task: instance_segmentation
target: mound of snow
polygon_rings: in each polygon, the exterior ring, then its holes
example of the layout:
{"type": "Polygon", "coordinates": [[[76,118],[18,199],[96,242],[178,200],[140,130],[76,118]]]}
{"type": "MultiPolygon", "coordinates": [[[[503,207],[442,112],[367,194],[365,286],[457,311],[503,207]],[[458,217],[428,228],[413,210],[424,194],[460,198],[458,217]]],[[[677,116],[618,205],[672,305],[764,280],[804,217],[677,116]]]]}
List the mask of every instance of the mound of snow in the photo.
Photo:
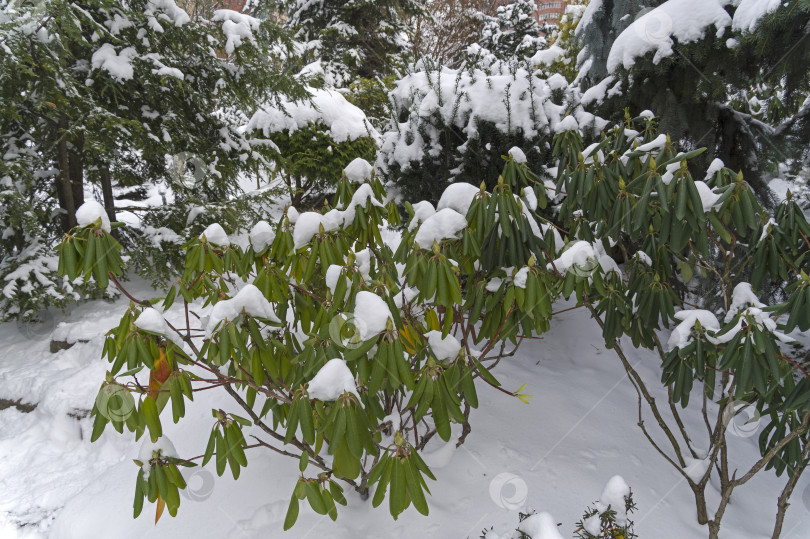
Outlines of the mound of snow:
{"type": "Polygon", "coordinates": [[[423,222],[418,231],[415,238],[415,242],[420,248],[427,249],[432,249],[434,241],[440,242],[445,239],[456,238],[461,231],[467,226],[466,218],[456,210],[449,208],[445,208],[438,211],[423,222]]]}
{"type": "Polygon", "coordinates": [[[141,329],[164,336],[170,340],[179,347],[183,348],[183,342],[179,335],[169,328],[162,314],[154,308],[148,308],[143,310],[134,322],[135,326],[141,329]]]}
{"type": "Polygon", "coordinates": [[[356,183],[362,183],[366,180],[371,178],[373,171],[373,167],[369,162],[362,158],[356,158],[346,166],[343,171],[349,181],[356,183]]]}
{"type": "Polygon", "coordinates": [[[233,298],[216,303],[211,311],[205,331],[206,337],[210,337],[213,331],[219,323],[228,320],[232,321],[239,317],[243,312],[251,316],[267,319],[276,323],[280,322],[272,306],[259,289],[249,283],[237,293],[233,298]]]}
{"type": "MultiPolygon", "coordinates": [[[[718,37],[722,37],[724,30],[732,24],[732,18],[724,8],[727,0],[669,0],[661,5],[649,11],[637,19],[618,36],[612,46],[607,61],[607,71],[614,74],[621,66],[629,70],[635,63],[637,58],[654,51],[653,63],[657,64],[664,58],[673,54],[674,39],[681,43],[693,42],[704,38],[710,26],[716,27],[718,37]]],[[[584,15],[581,23],[585,22],[584,15]]]]}
{"type": "Polygon", "coordinates": [[[253,114],[246,127],[247,132],[262,131],[266,138],[271,133],[287,131],[291,133],[310,124],[319,124],[325,126],[332,139],[338,143],[363,137],[371,137],[377,139],[379,136],[375,129],[368,123],[367,118],[361,109],[350,103],[339,93],[335,90],[307,88],[311,95],[309,100],[295,102],[283,101],[280,109],[270,104],[253,114]]]}
{"type": "Polygon", "coordinates": [[[229,238],[222,227],[222,226],[217,223],[213,223],[206,228],[200,235],[199,238],[208,242],[211,243],[223,246],[227,246],[231,243],[229,238]]]}
{"type": "Polygon", "coordinates": [[[480,188],[465,182],[460,182],[449,185],[444,191],[437,204],[436,208],[439,212],[445,208],[451,208],[465,217],[475,196],[480,192],[480,188]]]}
{"type": "Polygon", "coordinates": [[[385,331],[389,319],[393,320],[388,304],[379,296],[371,292],[365,291],[359,291],[355,297],[354,320],[355,325],[358,331],[360,340],[365,341],[385,331]]]}
{"type": "Polygon", "coordinates": [[[430,347],[437,359],[441,361],[448,360],[452,360],[456,358],[461,350],[461,344],[458,339],[451,335],[442,338],[442,332],[434,330],[425,334],[428,340],[430,347]]]}
{"type": "Polygon", "coordinates": [[[275,238],[275,232],[272,226],[267,222],[262,220],[255,224],[251,230],[249,235],[250,241],[255,251],[259,252],[263,250],[271,244],[275,238]]]}
{"type": "Polygon", "coordinates": [[[79,227],[85,227],[93,224],[98,220],[100,220],[102,229],[109,233],[111,229],[109,218],[103,206],[99,203],[93,200],[89,200],[81,205],[77,210],[75,214],[76,220],[79,227]]]}
{"type": "Polygon", "coordinates": [[[344,360],[337,358],[328,361],[318,372],[308,384],[307,391],[310,398],[325,401],[335,401],[345,392],[351,393],[359,398],[354,377],[344,360]]]}

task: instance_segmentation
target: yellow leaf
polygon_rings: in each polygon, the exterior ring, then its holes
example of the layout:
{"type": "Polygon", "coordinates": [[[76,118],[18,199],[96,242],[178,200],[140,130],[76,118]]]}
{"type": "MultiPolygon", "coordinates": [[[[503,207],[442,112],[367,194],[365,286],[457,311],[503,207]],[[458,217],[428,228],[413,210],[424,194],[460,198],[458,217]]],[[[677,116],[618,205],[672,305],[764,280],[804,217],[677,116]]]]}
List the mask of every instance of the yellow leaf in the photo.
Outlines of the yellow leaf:
{"type": "Polygon", "coordinates": [[[157,500],[157,501],[155,521],[155,524],[157,524],[162,514],[165,507],[165,502],[159,494],[157,500]]]}
{"type": "Polygon", "coordinates": [[[533,396],[524,394],[520,394],[516,396],[524,403],[527,404],[529,404],[529,399],[533,396]]]}

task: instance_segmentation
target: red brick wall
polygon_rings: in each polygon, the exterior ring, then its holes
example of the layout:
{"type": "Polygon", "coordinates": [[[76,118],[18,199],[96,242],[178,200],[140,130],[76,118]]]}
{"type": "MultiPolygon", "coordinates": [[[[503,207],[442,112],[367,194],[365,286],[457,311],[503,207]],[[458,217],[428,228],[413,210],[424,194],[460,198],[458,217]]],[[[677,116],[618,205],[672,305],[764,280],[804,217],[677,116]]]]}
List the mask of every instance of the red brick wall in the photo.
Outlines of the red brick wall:
{"type": "Polygon", "coordinates": [[[221,3],[221,8],[228,9],[236,11],[242,11],[243,8],[247,0],[219,0],[220,5],[221,3]]]}
{"type": "Polygon", "coordinates": [[[535,15],[540,23],[546,22],[552,24],[557,24],[561,18],[565,11],[566,2],[563,0],[536,0],[537,9],[535,15]]]}

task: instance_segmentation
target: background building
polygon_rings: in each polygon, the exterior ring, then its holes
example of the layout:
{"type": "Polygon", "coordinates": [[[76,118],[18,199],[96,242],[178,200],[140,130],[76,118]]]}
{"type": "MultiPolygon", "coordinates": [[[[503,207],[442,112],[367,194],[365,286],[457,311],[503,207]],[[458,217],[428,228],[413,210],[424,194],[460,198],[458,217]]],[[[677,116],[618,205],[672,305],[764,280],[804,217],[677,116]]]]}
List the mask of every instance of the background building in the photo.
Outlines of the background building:
{"type": "Polygon", "coordinates": [[[558,24],[565,11],[566,2],[562,0],[554,0],[552,1],[540,0],[536,2],[537,11],[534,13],[539,23],[558,24]]]}

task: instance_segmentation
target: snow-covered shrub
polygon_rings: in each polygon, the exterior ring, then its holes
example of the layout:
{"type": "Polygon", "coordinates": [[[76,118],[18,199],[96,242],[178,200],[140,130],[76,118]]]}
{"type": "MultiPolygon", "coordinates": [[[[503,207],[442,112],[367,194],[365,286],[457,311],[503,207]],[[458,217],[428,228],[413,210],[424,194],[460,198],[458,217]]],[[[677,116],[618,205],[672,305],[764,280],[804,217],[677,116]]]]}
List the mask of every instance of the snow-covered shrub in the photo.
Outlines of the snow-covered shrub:
{"type": "Polygon", "coordinates": [[[357,157],[373,161],[379,136],[361,109],[348,102],[341,94],[334,90],[310,88],[311,97],[304,101],[268,105],[253,114],[245,129],[254,137],[252,144],[260,144],[256,138],[263,137],[270,140],[275,150],[274,158],[278,166],[277,173],[287,187],[293,204],[299,205],[304,196],[310,192],[319,193],[334,188],[344,167],[357,157]]]}
{"type": "MultiPolygon", "coordinates": [[[[502,166],[502,158],[515,146],[522,148],[531,170],[542,177],[551,161],[551,140],[559,128],[580,129],[587,133],[600,130],[605,124],[579,107],[577,91],[569,86],[562,76],[540,79],[526,62],[496,62],[483,71],[472,61],[465,69],[455,70],[425,62],[414,72],[399,80],[390,94],[394,112],[391,125],[383,135],[377,164],[386,178],[392,180],[408,199],[426,199],[435,202],[450,182],[467,182],[478,186],[483,180],[490,189],[495,185],[502,166]],[[561,121],[569,115],[574,115],[561,125],[561,121]]],[[[470,53],[477,56],[482,54],[480,47],[470,53]]]]}
{"type": "Polygon", "coordinates": [[[633,116],[648,108],[659,114],[661,129],[691,148],[706,147],[710,150],[693,164],[706,171],[714,158],[722,159],[732,170],[742,171],[761,199],[773,203],[768,184],[777,165],[797,159],[806,161],[810,127],[806,97],[810,91],[810,43],[802,40],[810,20],[810,5],[803,1],[729,0],[673,0],[650,2],[643,0],[591,1],[582,18],[575,35],[584,48],[577,57],[578,79],[591,93],[591,110],[611,120],[620,121],[627,107],[633,116]],[[780,96],[770,104],[784,109],[773,117],[761,117],[738,105],[738,93],[750,93],[762,86],[768,88],[761,101],[770,101],[768,94],[776,90],[780,96]]]}
{"type": "MultiPolygon", "coordinates": [[[[109,421],[120,432],[125,426],[139,437],[149,430],[136,489],[136,516],[145,498],[164,501],[173,515],[179,503],[171,455],[158,452],[161,436],[160,411],[170,403],[175,422],[184,415],[184,400],[214,380],[233,398],[228,412],[215,411],[215,424],[202,464],[214,458],[220,476],[228,465],[236,478],[246,464],[244,428],[252,423],[293,451],[304,472],[295,486],[286,526],[295,523],[299,500],[306,499],[315,511],[336,518],[335,503],[345,503],[339,480],[365,494],[376,483],[373,505],[378,506],[387,495],[394,518],[412,503],[421,513],[428,513],[426,478],[434,478],[418,453],[438,443],[462,443],[470,430],[470,410],[479,405],[474,377],[524,401],[528,396],[503,388],[487,368],[518,344],[520,333],[545,331],[551,311],[550,274],[539,261],[543,253],[555,253],[562,241],[554,228],[533,218],[530,208],[546,203],[545,186],[536,184],[523,163],[511,158],[504,168],[502,181],[490,192],[467,185],[450,186],[437,212],[425,201],[413,206],[409,226],[398,236],[387,229],[385,222],[398,223],[399,211],[368,164],[359,161],[347,170],[328,213],[290,211],[274,226],[262,221],[251,232],[246,250],[232,242],[220,225],[213,224],[188,245],[183,274],[161,303],[165,309],[180,301],[194,313],[191,331],[169,326],[153,302],[137,301],[109,335],[103,351],[113,365],[94,409],[94,440],[109,421]],[[98,402],[121,386],[132,396],[132,415],[114,417],[98,402]],[[147,368],[149,383],[130,384],[127,377],[147,368]],[[152,480],[163,472],[171,477],[168,483],[152,480]]],[[[114,278],[120,263],[113,241],[100,221],[89,228],[75,229],[62,244],[60,266],[69,277],[114,278]],[[108,258],[97,258],[100,245],[108,258]]]]}
{"type": "Polygon", "coordinates": [[[546,41],[542,35],[542,27],[533,14],[537,8],[535,0],[515,0],[498,6],[494,16],[485,16],[479,44],[502,60],[520,57],[531,56],[541,49],[546,48],[546,41]]]}
{"type": "MultiPolygon", "coordinates": [[[[161,410],[171,402],[173,420],[179,421],[194,391],[213,390],[227,392],[231,403],[216,411],[207,449],[189,450],[237,477],[246,463],[247,434],[258,440],[251,447],[279,447],[299,461],[302,474],[293,488],[286,526],[292,526],[304,498],[316,512],[337,518],[335,504],[345,502],[339,480],[366,495],[374,485],[373,506],[387,499],[394,518],[410,505],[427,514],[427,477],[434,477],[419,455],[432,442],[462,443],[472,427],[471,409],[478,405],[476,381],[526,401],[529,396],[503,388],[489,370],[526,337],[550,330],[553,302],[562,297],[589,311],[623,366],[637,394],[639,414],[647,410],[656,420],[636,423],[694,493],[698,520],[717,539],[722,516],[733,492],[768,467],[791,476],[777,510],[777,532],[784,517],[789,495],[805,468],[810,439],[810,379],[806,367],[782,352],[794,329],[810,330],[810,224],[790,196],[771,213],[761,206],[742,176],[718,164],[706,180],[694,180],[688,165],[702,150],[682,153],[666,135],[656,133],[653,115],[646,113],[603,132],[599,141],[585,148],[572,116],[560,121],[551,151],[557,174],[556,190],[538,179],[524,163],[523,152],[513,151],[494,186],[457,183],[446,187],[436,206],[427,201],[406,205],[410,218],[401,233],[392,230],[400,215],[368,163],[357,162],[340,182],[330,210],[299,213],[292,208],[276,223],[258,222],[246,248],[232,242],[222,227],[214,223],[188,244],[183,273],[161,301],[135,300],[118,327],[109,334],[102,351],[112,364],[99,396],[125,388],[134,411],[123,419],[96,402],[92,439],[97,439],[108,423],[149,437],[136,484],[136,516],[145,498],[178,510],[176,454],[162,454],[161,410]],[[735,475],[728,467],[734,416],[753,407],[761,421],[760,457],[748,470],[735,475]],[[625,351],[629,345],[657,351],[668,396],[664,413],[625,351]],[[784,286],[784,301],[766,305],[754,291],[772,282],[784,286]],[[184,324],[170,325],[159,310],[180,303],[191,311],[184,324]],[[690,404],[710,428],[690,432],[679,414],[690,404]],[[557,224],[537,219],[535,211],[549,203],[551,189],[559,203],[557,224]],[[711,478],[720,495],[711,519],[705,490],[711,478]],[[694,292],[705,282],[720,301],[715,304],[694,292]],[[130,378],[147,369],[150,382],[130,378]],[[663,432],[654,443],[652,426],[663,432]]],[[[103,218],[65,237],[59,267],[70,279],[93,277],[103,286],[120,265],[117,249],[101,249],[114,259],[100,258],[98,246],[111,245],[103,218]]],[[[537,515],[526,524],[557,531],[554,521],[537,515]]],[[[615,512],[614,521],[622,526],[619,503],[601,501],[615,512]]]]}
{"type": "Polygon", "coordinates": [[[384,128],[391,114],[391,106],[387,93],[392,89],[396,79],[395,75],[390,75],[383,78],[378,77],[373,79],[359,77],[352,81],[344,95],[349,102],[364,111],[370,124],[379,130],[384,128]]]}
{"type": "Polygon", "coordinates": [[[0,311],[3,319],[16,318],[26,321],[35,319],[38,312],[49,307],[64,308],[68,303],[84,298],[83,291],[85,287],[81,284],[74,286],[69,279],[57,273],[58,256],[48,248],[38,243],[28,243],[19,255],[4,258],[0,263],[0,273],[3,279],[0,297],[0,311]]]}
{"type": "Polygon", "coordinates": [[[628,518],[629,514],[635,511],[636,507],[632,497],[632,492],[630,488],[621,476],[615,476],[609,480],[602,493],[599,500],[595,502],[593,507],[587,509],[581,521],[577,523],[577,528],[574,533],[578,539],[632,539],[638,537],[633,531],[634,523],[628,518]]]}
{"type": "MultiPolygon", "coordinates": [[[[628,515],[636,509],[630,488],[620,475],[611,478],[604,488],[599,500],[586,510],[582,520],[577,523],[572,535],[579,539],[632,539],[637,537],[633,530],[633,522],[628,519],[628,515]]],[[[480,539],[562,539],[566,536],[560,533],[558,522],[548,513],[524,512],[520,511],[518,515],[519,524],[514,531],[506,534],[499,534],[492,528],[483,530],[480,539]]]]}

